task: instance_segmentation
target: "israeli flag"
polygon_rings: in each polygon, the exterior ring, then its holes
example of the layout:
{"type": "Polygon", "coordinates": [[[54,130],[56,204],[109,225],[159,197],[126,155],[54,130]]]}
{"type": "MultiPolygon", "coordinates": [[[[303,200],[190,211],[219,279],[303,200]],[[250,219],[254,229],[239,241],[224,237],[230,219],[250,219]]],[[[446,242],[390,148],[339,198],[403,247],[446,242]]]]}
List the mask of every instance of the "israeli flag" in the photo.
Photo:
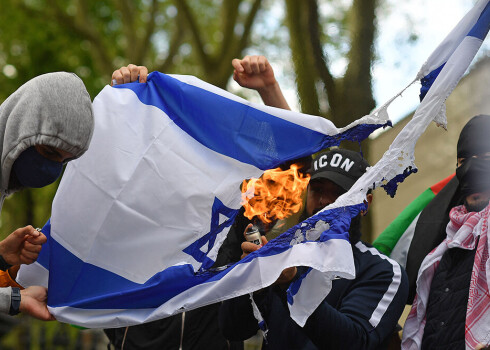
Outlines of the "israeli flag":
{"type": "MultiPolygon", "coordinates": [[[[457,25],[438,46],[423,65],[415,78],[421,82],[420,98],[421,102],[432,86],[435,80],[449,61],[450,63],[472,60],[474,56],[479,49],[489,30],[490,15],[489,0],[480,0],[460,21],[457,25]]],[[[440,125],[446,126],[447,122],[445,114],[445,108],[442,108],[434,121],[440,125]]],[[[453,74],[464,74],[457,70],[451,70],[451,73],[446,74],[446,79],[460,80],[453,74]]]]}
{"type": "MultiPolygon", "coordinates": [[[[257,106],[190,76],[171,76],[153,72],[145,85],[136,83],[104,88],[94,101],[96,127],[88,153],[67,166],[53,204],[51,221],[42,230],[49,238],[36,264],[22,267],[17,281],[23,285],[43,285],[49,288],[48,307],[58,320],[86,327],[118,327],[143,323],[258,290],[273,283],[284,268],[292,266],[309,266],[332,279],[336,276],[353,278],[355,273],[347,231],[351,217],[358,209],[341,208],[327,215],[321,223],[316,219],[304,224],[301,228],[270,243],[236,264],[221,271],[210,269],[240,207],[241,197],[240,185],[244,179],[261,175],[264,170],[276,167],[283,162],[308,155],[346,139],[360,141],[388,122],[375,115],[367,116],[340,130],[326,119],[264,106],[257,106]],[[316,241],[329,226],[336,229],[316,241]]],[[[301,312],[312,313],[308,308],[301,312]]]]}
{"type": "Polygon", "coordinates": [[[363,202],[369,189],[382,186],[393,196],[398,184],[417,169],[414,163],[414,148],[417,140],[433,120],[445,124],[441,117],[445,101],[469,66],[489,28],[488,0],[481,0],[453,33],[466,33],[453,40],[449,50],[443,42],[440,47],[445,57],[441,63],[441,54],[432,54],[416,79],[424,77],[444,63],[412,119],[399,134],[380,160],[363,175],[349,191],[316,215],[297,225],[241,261],[223,270],[210,269],[240,206],[240,185],[243,179],[260,176],[264,170],[334,145],[345,139],[361,141],[374,130],[389,123],[387,108],[401,92],[370,114],[341,129],[324,119],[269,107],[255,105],[192,77],[151,73],[147,84],[128,84],[114,88],[106,87],[94,101],[96,126],[89,152],[68,165],[53,204],[52,219],[42,231],[50,237],[36,264],[21,267],[18,280],[23,285],[48,285],[48,307],[58,320],[88,327],[117,327],[143,323],[255,291],[272,284],[286,267],[309,266],[309,270],[289,287],[288,296],[291,317],[301,326],[330,291],[332,278],[353,278],[355,273],[348,233],[351,218],[366,208],[363,202]]]}

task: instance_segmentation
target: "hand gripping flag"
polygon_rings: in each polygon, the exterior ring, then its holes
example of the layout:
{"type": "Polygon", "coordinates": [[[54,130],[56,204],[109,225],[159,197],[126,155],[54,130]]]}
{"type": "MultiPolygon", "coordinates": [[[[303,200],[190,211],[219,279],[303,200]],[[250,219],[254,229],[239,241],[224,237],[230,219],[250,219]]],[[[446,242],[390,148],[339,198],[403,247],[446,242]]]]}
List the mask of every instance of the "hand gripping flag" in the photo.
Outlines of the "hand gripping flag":
{"type": "Polygon", "coordinates": [[[210,269],[240,206],[241,197],[240,184],[246,178],[259,177],[265,169],[273,168],[285,161],[302,157],[347,139],[360,141],[388,121],[369,115],[340,130],[326,119],[263,106],[255,106],[242,99],[192,77],[184,76],[170,76],[155,72],[149,76],[147,85],[137,83],[105,88],[94,100],[96,126],[89,151],[83,157],[68,164],[54,201],[51,221],[43,230],[50,238],[36,264],[23,268],[19,275],[19,282],[24,285],[42,284],[49,287],[48,306],[58,320],[88,327],[115,327],[146,322],[257,290],[273,283],[284,268],[291,266],[310,266],[334,277],[338,275],[352,279],[355,273],[347,233],[351,212],[340,209],[336,215],[344,218],[331,225],[340,233],[316,242],[290,245],[291,239],[284,238],[268,245],[226,270],[218,271],[210,269]],[[326,259],[325,249],[332,252],[326,259]]]}

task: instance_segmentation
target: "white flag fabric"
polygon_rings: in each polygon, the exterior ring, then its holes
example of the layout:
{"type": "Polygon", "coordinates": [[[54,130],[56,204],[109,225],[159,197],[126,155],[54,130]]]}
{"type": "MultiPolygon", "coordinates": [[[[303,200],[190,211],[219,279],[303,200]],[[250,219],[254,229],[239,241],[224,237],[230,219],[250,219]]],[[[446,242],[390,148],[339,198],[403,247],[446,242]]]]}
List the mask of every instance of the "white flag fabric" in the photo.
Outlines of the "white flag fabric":
{"type": "MultiPolygon", "coordinates": [[[[480,0],[468,13],[428,59],[418,74],[415,80],[423,80],[421,92],[422,102],[416,110],[412,118],[400,132],[381,159],[360,178],[349,191],[340,197],[332,204],[326,207],[322,212],[328,212],[335,208],[349,207],[361,203],[365,198],[368,189],[383,187],[391,197],[395,195],[398,184],[411,174],[417,171],[414,161],[414,151],[416,142],[431,122],[435,121],[445,127],[445,101],[456,86],[478,51],[489,30],[490,22],[490,13],[489,0],[480,0]],[[441,61],[442,51],[444,59],[441,61]]],[[[293,283],[288,292],[288,300],[290,304],[291,316],[299,324],[303,326],[307,319],[301,311],[303,305],[316,308],[325,297],[318,294],[316,290],[330,290],[330,280],[324,278],[322,287],[318,285],[322,280],[318,278],[308,280],[305,276],[293,283]]],[[[374,112],[384,115],[391,102],[403,92],[406,88],[374,112]]]]}
{"type": "Polygon", "coordinates": [[[242,99],[192,77],[184,76],[170,76],[155,72],[149,76],[147,85],[137,83],[105,88],[94,101],[96,126],[89,151],[84,156],[68,164],[54,201],[51,222],[43,230],[50,238],[36,264],[22,268],[18,281],[24,285],[42,284],[49,287],[48,306],[58,320],[88,327],[115,327],[142,323],[257,290],[273,283],[283,269],[289,266],[310,266],[330,276],[354,277],[351,247],[347,235],[351,212],[342,208],[339,213],[346,218],[331,226],[342,226],[339,232],[318,242],[291,245],[292,238],[283,238],[271,243],[228,269],[220,272],[210,269],[240,206],[241,197],[240,184],[246,178],[259,177],[265,169],[273,168],[285,161],[305,156],[329,146],[336,145],[343,139],[361,140],[388,121],[369,115],[340,130],[326,119],[263,106],[254,106],[242,99]],[[327,259],[324,250],[332,252],[327,259]]]}

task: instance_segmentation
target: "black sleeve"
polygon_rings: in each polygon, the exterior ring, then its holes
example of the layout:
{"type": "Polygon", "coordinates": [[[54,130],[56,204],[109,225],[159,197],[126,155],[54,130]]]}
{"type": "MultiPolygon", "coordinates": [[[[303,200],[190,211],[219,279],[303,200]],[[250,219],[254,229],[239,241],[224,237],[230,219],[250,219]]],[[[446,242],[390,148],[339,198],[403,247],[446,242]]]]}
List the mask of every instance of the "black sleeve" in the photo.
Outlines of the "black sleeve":
{"type": "Polygon", "coordinates": [[[429,203],[422,211],[416,225],[413,237],[407,255],[406,271],[409,279],[409,295],[407,303],[412,304],[416,291],[416,280],[418,275],[418,271],[424,258],[436,247],[443,241],[446,236],[446,227],[449,220],[449,212],[455,206],[462,204],[463,200],[459,190],[459,182],[455,175],[448,183],[429,203]]]}
{"type": "Polygon", "coordinates": [[[213,266],[214,267],[224,266],[229,264],[234,263],[240,260],[242,253],[241,247],[241,243],[245,241],[243,234],[247,226],[251,221],[243,215],[244,211],[243,206],[238,213],[233,224],[230,229],[226,238],[219,250],[216,260],[213,266]]]}
{"type": "Polygon", "coordinates": [[[224,301],[221,306],[219,314],[219,323],[220,329],[225,338],[232,341],[241,340],[245,340],[256,334],[259,328],[258,323],[254,316],[250,299],[248,295],[244,295],[239,297],[224,301]]]}
{"type": "Polygon", "coordinates": [[[319,348],[352,349],[377,349],[394,330],[405,306],[408,290],[408,282],[405,272],[401,268],[400,273],[400,283],[396,285],[392,284],[394,275],[388,271],[382,272],[374,276],[357,281],[342,298],[340,304],[335,308],[324,300],[308,319],[304,327],[304,331],[313,343],[319,348]]]}

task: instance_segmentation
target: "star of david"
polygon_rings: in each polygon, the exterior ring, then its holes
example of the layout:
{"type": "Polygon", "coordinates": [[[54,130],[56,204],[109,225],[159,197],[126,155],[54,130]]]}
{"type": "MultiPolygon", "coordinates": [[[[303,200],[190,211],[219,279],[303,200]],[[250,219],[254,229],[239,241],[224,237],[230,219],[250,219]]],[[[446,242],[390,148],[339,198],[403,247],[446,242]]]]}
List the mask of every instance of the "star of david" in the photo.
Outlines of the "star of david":
{"type": "Polygon", "coordinates": [[[210,268],[215,262],[207,256],[208,254],[215,244],[216,236],[226,228],[232,225],[239,209],[234,209],[227,207],[216,197],[215,197],[212,208],[211,216],[210,231],[187,247],[182,251],[190,255],[197,261],[201,263],[201,267],[200,270],[204,270],[210,268]],[[220,214],[228,218],[220,224],[220,214]],[[203,249],[207,244],[207,248],[203,249]]]}

